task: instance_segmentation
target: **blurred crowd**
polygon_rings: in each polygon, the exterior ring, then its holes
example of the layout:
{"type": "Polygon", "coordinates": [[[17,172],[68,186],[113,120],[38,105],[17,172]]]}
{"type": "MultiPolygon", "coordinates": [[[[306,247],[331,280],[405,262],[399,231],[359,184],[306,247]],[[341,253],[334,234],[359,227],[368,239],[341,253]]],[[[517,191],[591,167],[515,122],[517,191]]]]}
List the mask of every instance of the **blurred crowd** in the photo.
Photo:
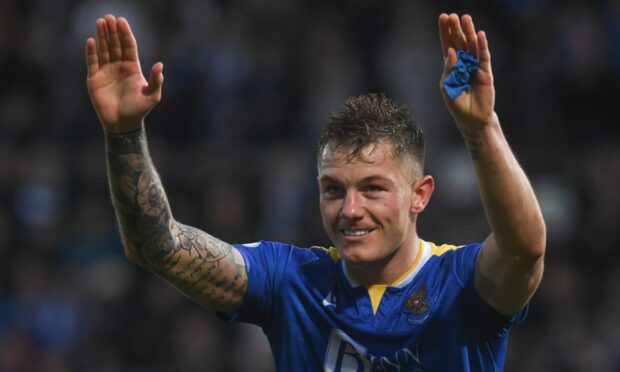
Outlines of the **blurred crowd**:
{"type": "Polygon", "coordinates": [[[535,187],[548,225],[548,249],[544,282],[531,303],[527,323],[512,330],[506,371],[620,371],[620,180],[619,111],[614,100],[620,87],[620,1],[480,0],[443,1],[367,0],[5,0],[0,3],[0,371],[215,371],[273,371],[267,340],[257,327],[225,324],[146,270],[130,264],[124,257],[107,188],[103,135],[85,90],[84,41],[95,32],[95,19],[109,13],[127,17],[137,37],[144,72],[158,61],[164,61],[164,98],[146,120],[152,155],[167,190],[175,218],[230,242],[277,240],[301,245],[330,245],[320,223],[316,185],[315,150],[317,134],[327,117],[349,96],[380,91],[407,105],[427,136],[427,171],[436,178],[436,194],[419,222],[418,232],[428,241],[459,244],[483,240],[489,231],[477,192],[475,175],[459,134],[441,100],[437,84],[443,68],[436,23],[439,12],[469,12],[489,37],[497,91],[497,110],[506,135],[535,187]]]}

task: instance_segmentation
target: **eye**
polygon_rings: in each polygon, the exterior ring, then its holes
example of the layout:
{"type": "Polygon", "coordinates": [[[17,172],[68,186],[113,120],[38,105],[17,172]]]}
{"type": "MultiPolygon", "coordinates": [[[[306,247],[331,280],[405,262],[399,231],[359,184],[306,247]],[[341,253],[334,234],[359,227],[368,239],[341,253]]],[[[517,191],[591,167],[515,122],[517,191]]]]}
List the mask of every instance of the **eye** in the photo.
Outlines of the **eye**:
{"type": "Polygon", "coordinates": [[[374,193],[377,192],[385,191],[386,190],[382,187],[378,185],[368,185],[366,188],[367,191],[370,192],[374,193]]]}
{"type": "Polygon", "coordinates": [[[342,188],[336,185],[330,184],[321,187],[321,193],[325,194],[329,196],[337,196],[343,193],[342,188]]]}

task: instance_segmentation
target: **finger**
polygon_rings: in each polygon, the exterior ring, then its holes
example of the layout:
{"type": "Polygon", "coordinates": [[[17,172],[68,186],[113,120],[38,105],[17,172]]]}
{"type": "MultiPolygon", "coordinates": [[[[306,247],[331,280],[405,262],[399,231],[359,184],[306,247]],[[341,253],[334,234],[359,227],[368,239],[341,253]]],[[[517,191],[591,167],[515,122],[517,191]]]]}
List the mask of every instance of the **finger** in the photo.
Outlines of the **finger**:
{"type": "Polygon", "coordinates": [[[94,38],[90,37],[86,40],[85,51],[85,56],[87,68],[87,73],[89,77],[94,75],[98,71],[99,67],[99,63],[97,55],[96,44],[94,38]]]}
{"type": "Polygon", "coordinates": [[[148,82],[148,86],[144,89],[144,94],[153,100],[153,101],[158,102],[161,97],[161,90],[163,83],[164,79],[163,72],[163,63],[159,62],[152,67],[149,78],[148,82]]]}
{"type": "Polygon", "coordinates": [[[110,59],[106,27],[106,21],[101,18],[96,21],[97,39],[97,51],[100,67],[105,64],[109,63],[110,59]]]}
{"type": "Polygon", "coordinates": [[[439,21],[438,22],[440,42],[444,58],[447,56],[448,49],[451,38],[449,24],[448,25],[449,20],[449,16],[443,12],[439,17],[439,21]]]}
{"type": "Polygon", "coordinates": [[[125,18],[119,17],[117,23],[120,39],[122,50],[122,56],[123,60],[134,61],[138,61],[138,57],[137,44],[128,22],[125,18]]]}
{"type": "Polygon", "coordinates": [[[121,60],[122,56],[122,51],[117,28],[117,24],[116,20],[114,16],[108,13],[105,18],[109,44],[110,61],[117,61],[121,60]]]}
{"type": "Polygon", "coordinates": [[[453,13],[449,15],[449,24],[450,28],[451,42],[453,47],[458,50],[462,50],[466,48],[466,41],[465,36],[461,28],[460,20],[457,14],[453,13]]]}
{"type": "Polygon", "coordinates": [[[491,72],[491,57],[490,50],[488,44],[488,40],[484,31],[478,31],[477,36],[479,41],[480,55],[479,59],[480,63],[480,68],[484,71],[491,72]]]}
{"type": "Polygon", "coordinates": [[[470,15],[467,14],[462,16],[461,22],[464,34],[466,39],[467,47],[468,52],[474,56],[477,60],[479,57],[479,51],[478,40],[473,21],[470,15]]]}

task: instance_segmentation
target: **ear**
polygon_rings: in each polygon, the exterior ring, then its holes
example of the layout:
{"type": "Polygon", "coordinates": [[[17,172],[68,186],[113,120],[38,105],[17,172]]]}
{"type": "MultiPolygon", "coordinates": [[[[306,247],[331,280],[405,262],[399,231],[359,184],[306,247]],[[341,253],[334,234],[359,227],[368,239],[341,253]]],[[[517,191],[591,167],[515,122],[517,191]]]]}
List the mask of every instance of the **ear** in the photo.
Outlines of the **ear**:
{"type": "Polygon", "coordinates": [[[429,201],[434,190],[434,180],[431,175],[426,175],[421,177],[413,183],[412,188],[412,194],[410,210],[411,213],[418,214],[422,212],[425,208],[429,201]]]}

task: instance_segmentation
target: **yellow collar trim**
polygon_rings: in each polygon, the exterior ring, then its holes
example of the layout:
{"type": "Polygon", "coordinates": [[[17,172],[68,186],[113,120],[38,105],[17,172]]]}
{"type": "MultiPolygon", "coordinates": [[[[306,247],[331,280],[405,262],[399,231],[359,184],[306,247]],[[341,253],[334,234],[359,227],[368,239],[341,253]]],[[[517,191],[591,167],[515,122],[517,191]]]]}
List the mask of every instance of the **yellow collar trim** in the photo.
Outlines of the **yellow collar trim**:
{"type": "Polygon", "coordinates": [[[415,259],[412,265],[398,278],[391,283],[390,286],[396,286],[405,280],[413,271],[418,265],[420,262],[423,255],[424,247],[423,242],[420,238],[420,241],[419,250],[415,259]]]}
{"type": "MultiPolygon", "coordinates": [[[[368,293],[370,298],[373,310],[373,315],[376,315],[379,305],[384,294],[388,286],[387,284],[376,284],[367,286],[368,293]]],[[[420,246],[416,258],[411,266],[398,278],[392,282],[389,286],[396,286],[405,280],[414,270],[420,262],[423,255],[424,247],[423,241],[420,238],[420,246]]]]}

